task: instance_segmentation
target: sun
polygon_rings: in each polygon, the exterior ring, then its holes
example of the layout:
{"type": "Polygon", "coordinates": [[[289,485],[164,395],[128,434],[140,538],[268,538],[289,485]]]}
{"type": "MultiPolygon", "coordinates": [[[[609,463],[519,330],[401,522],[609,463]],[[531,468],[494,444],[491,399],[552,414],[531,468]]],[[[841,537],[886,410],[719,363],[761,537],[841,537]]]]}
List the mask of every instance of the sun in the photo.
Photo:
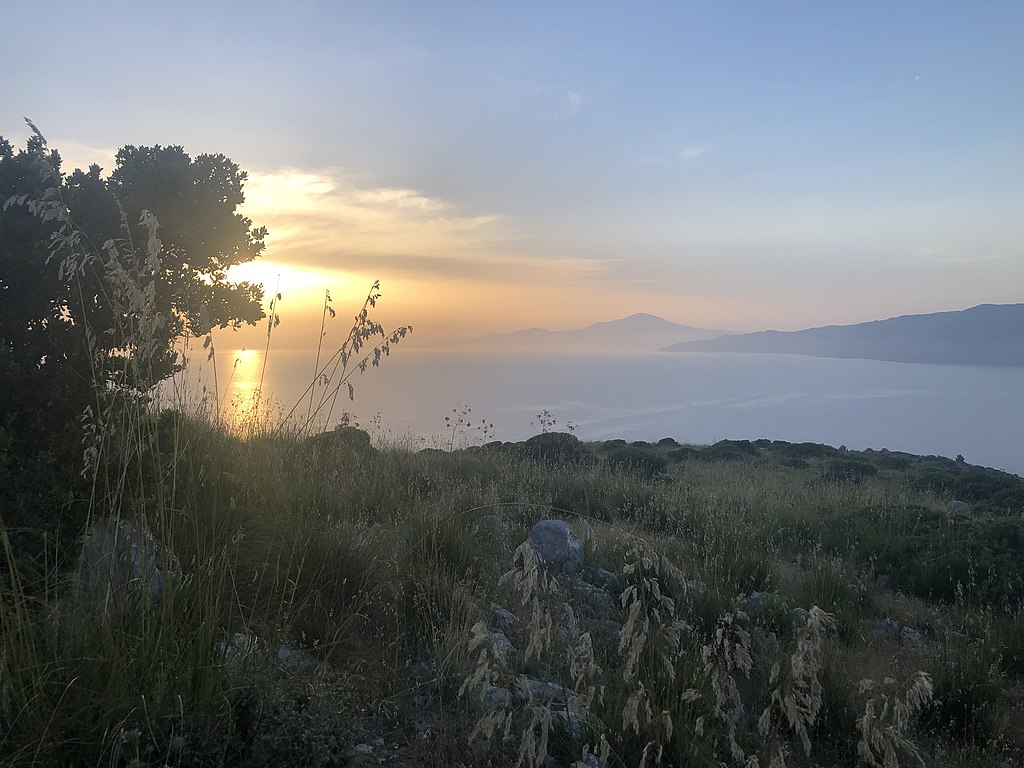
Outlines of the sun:
{"type": "Polygon", "coordinates": [[[322,301],[325,289],[342,294],[356,285],[354,279],[347,273],[335,270],[322,270],[305,268],[274,261],[255,260],[232,267],[227,272],[229,279],[236,281],[249,281],[263,286],[265,296],[271,297],[276,291],[287,295],[289,301],[299,301],[303,303],[310,301],[318,302],[322,301]]]}

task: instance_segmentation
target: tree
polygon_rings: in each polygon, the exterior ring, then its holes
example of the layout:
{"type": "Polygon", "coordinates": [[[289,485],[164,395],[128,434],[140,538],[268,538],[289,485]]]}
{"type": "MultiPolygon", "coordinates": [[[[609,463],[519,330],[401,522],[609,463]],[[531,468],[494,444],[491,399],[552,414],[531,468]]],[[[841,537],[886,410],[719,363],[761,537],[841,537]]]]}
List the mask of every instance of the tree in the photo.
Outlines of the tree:
{"type": "Polygon", "coordinates": [[[253,259],[262,252],[267,232],[237,212],[247,175],[224,155],[189,156],[180,146],[125,147],[118,152],[114,171],[105,179],[98,165],[63,175],[59,153],[48,148],[42,135],[29,123],[34,133],[20,152],[0,136],[0,505],[5,523],[49,514],[72,485],[69,480],[81,468],[83,412],[99,413],[113,393],[141,396],[179,366],[173,344],[184,334],[201,335],[213,328],[257,323],[263,316],[261,286],[228,280],[227,268],[253,259]]]}
{"type": "Polygon", "coordinates": [[[56,371],[76,360],[75,376],[90,380],[115,378],[143,390],[175,370],[173,342],[183,334],[202,335],[212,327],[257,323],[263,316],[261,286],[227,280],[226,269],[259,256],[267,233],[235,210],[243,201],[244,172],[224,155],[201,155],[193,159],[180,147],[125,147],[117,153],[115,170],[105,180],[98,165],[63,176],[58,152],[46,150],[45,140],[36,132],[24,150],[14,154],[9,143],[0,138],[0,201],[6,201],[0,219],[0,334],[16,362],[56,371]],[[145,360],[136,337],[142,313],[162,319],[150,332],[145,360]],[[139,290],[150,289],[143,306],[133,306],[126,293],[133,285],[139,290]],[[123,377],[128,360],[143,379],[128,381],[123,377]],[[82,370],[79,355],[89,349],[88,369],[82,370]]]}

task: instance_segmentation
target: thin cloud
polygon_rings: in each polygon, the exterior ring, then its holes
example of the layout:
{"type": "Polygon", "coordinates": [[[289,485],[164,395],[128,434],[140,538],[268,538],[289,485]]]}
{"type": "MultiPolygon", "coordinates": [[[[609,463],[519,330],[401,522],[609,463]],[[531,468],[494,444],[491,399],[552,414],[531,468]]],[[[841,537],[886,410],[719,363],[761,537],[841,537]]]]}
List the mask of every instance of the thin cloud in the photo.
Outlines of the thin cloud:
{"type": "Polygon", "coordinates": [[[584,102],[584,97],[582,92],[574,90],[566,90],[564,94],[565,100],[565,107],[562,111],[563,114],[576,114],[583,108],[584,102]]]}
{"type": "Polygon", "coordinates": [[[647,165],[674,165],[680,161],[689,162],[713,150],[714,145],[710,143],[670,146],[660,151],[648,153],[641,156],[641,161],[647,165]]]}
{"type": "Polygon", "coordinates": [[[687,147],[678,152],[678,157],[685,161],[691,161],[710,151],[713,147],[709,144],[701,144],[687,147]]]}
{"type": "Polygon", "coordinates": [[[106,177],[114,168],[115,160],[118,149],[111,147],[96,147],[65,139],[48,140],[49,147],[58,149],[61,157],[61,167],[63,172],[68,173],[77,168],[87,169],[94,164],[99,165],[103,170],[106,177]]]}
{"type": "Polygon", "coordinates": [[[579,114],[587,104],[588,98],[584,90],[568,88],[561,88],[545,85],[534,87],[532,93],[532,99],[539,107],[542,113],[551,119],[557,120],[574,115],[579,114]]]}
{"type": "Polygon", "coordinates": [[[988,262],[1004,258],[1003,254],[965,254],[952,249],[927,247],[919,249],[914,254],[919,261],[935,264],[971,264],[988,262]]]}
{"type": "Polygon", "coordinates": [[[510,221],[498,215],[474,213],[409,188],[366,187],[340,169],[329,169],[319,172],[285,169],[267,173],[249,172],[244,213],[257,224],[270,229],[267,258],[304,267],[450,279],[497,279],[530,282],[543,272],[546,276],[591,278],[605,273],[609,265],[602,261],[566,255],[540,255],[530,252],[510,221]]]}

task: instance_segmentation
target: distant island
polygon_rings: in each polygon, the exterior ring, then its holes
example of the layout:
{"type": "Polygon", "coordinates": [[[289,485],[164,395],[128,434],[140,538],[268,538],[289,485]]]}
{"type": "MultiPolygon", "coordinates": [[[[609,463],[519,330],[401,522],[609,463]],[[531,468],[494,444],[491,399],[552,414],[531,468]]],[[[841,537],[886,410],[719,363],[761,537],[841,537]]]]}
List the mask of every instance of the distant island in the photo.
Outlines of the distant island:
{"type": "Polygon", "coordinates": [[[723,336],[712,339],[682,341],[663,347],[668,352],[717,352],[795,354],[822,357],[868,359],[898,362],[992,366],[1024,366],[1024,304],[1000,305],[985,304],[961,311],[902,316],[860,324],[821,327],[789,332],[769,331],[723,336]]]}
{"type": "Polygon", "coordinates": [[[611,350],[655,350],[675,343],[720,338],[730,331],[700,328],[675,323],[647,313],[637,313],[621,319],[595,323],[583,328],[560,331],[554,331],[537,328],[505,333],[493,333],[471,339],[460,339],[455,342],[458,346],[499,351],[588,351],[611,350]]]}

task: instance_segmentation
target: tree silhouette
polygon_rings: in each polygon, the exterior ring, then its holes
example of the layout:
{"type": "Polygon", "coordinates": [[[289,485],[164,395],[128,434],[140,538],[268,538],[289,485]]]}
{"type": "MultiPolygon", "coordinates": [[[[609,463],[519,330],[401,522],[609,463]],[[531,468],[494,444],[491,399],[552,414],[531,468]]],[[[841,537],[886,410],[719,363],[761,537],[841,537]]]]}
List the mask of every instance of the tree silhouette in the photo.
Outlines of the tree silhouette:
{"type": "Polygon", "coordinates": [[[261,286],[228,280],[227,268],[256,258],[263,249],[267,233],[238,212],[247,175],[225,156],[205,154],[192,158],[179,146],[123,147],[108,178],[97,165],[64,175],[59,152],[49,149],[41,133],[34,129],[24,149],[17,151],[0,136],[0,508],[8,525],[18,507],[45,507],[46,486],[68,489],[67,476],[81,468],[81,420],[84,412],[100,413],[103,399],[117,392],[142,396],[179,366],[173,345],[182,334],[203,335],[213,328],[257,323],[263,316],[261,286]]]}

